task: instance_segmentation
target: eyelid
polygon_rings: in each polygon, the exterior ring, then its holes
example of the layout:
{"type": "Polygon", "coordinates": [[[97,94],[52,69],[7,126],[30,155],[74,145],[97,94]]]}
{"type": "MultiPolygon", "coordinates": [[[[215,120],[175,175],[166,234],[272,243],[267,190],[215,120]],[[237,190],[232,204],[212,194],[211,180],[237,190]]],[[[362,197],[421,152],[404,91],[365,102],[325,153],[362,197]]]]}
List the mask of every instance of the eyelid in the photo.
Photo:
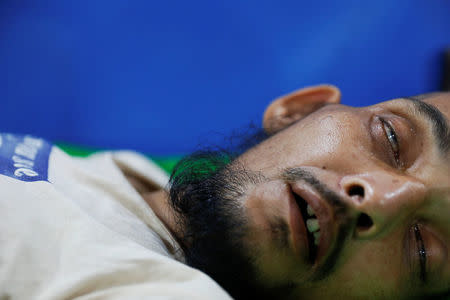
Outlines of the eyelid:
{"type": "Polygon", "coordinates": [[[391,147],[395,162],[397,167],[402,167],[402,164],[400,158],[400,148],[399,137],[396,130],[395,131],[395,126],[391,124],[391,122],[380,116],[379,119],[381,121],[385,135],[386,139],[391,147]],[[391,131],[392,131],[393,135],[392,137],[386,130],[386,128],[391,131]],[[394,143],[391,139],[391,137],[395,139],[394,143]]]}
{"type": "Polygon", "coordinates": [[[427,278],[426,265],[427,267],[427,252],[421,232],[420,227],[420,225],[416,223],[413,227],[414,234],[415,240],[417,246],[415,250],[417,251],[418,255],[420,270],[419,268],[420,274],[419,272],[420,280],[424,283],[425,283],[427,278]]]}
{"type": "Polygon", "coordinates": [[[408,268],[410,281],[420,286],[421,285],[426,284],[427,274],[426,255],[426,251],[421,230],[421,226],[419,222],[420,221],[416,221],[408,227],[404,245],[405,247],[406,253],[405,257],[408,268]],[[420,248],[425,249],[424,254],[425,261],[421,261],[426,263],[421,263],[420,256],[420,248]]]}
{"type": "Polygon", "coordinates": [[[442,275],[448,265],[448,248],[445,243],[445,240],[436,228],[427,221],[422,219],[420,220],[416,220],[414,225],[410,227],[410,238],[412,239],[410,242],[410,257],[413,261],[411,263],[412,270],[416,280],[420,280],[421,283],[428,284],[434,284],[438,282],[442,279],[442,275]],[[416,239],[414,229],[416,225],[419,230],[425,253],[425,259],[423,264],[424,270],[424,280],[421,279],[419,244],[416,239]]]}
{"type": "Polygon", "coordinates": [[[369,131],[371,139],[371,150],[375,157],[401,172],[407,172],[413,170],[417,167],[420,162],[418,159],[422,154],[424,150],[423,136],[422,132],[415,122],[411,120],[410,116],[400,111],[383,109],[374,111],[369,120],[369,131]],[[395,148],[393,149],[386,132],[389,124],[396,135],[398,146],[399,156],[395,156],[395,148]],[[382,120],[384,120],[387,124],[383,125],[382,120]]]}
{"type": "Polygon", "coordinates": [[[401,158],[401,165],[400,167],[401,171],[411,171],[418,167],[421,160],[418,158],[428,151],[428,145],[433,142],[430,135],[428,125],[425,129],[423,119],[418,116],[411,104],[405,105],[405,101],[392,101],[390,104],[374,112],[376,119],[379,115],[383,117],[393,125],[399,139],[401,158]]]}

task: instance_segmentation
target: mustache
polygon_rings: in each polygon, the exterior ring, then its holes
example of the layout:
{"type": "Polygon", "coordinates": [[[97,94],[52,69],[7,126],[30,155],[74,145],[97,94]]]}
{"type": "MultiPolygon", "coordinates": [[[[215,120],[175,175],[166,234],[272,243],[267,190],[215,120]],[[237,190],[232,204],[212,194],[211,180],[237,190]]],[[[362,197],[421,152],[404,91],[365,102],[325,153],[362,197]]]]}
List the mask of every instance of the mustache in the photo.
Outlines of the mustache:
{"type": "Polygon", "coordinates": [[[297,167],[284,170],[281,177],[288,182],[297,182],[301,181],[306,183],[312,187],[329,205],[332,209],[334,218],[337,224],[337,232],[335,238],[334,244],[330,253],[322,265],[313,276],[310,280],[315,281],[321,280],[332,274],[336,267],[341,252],[344,247],[346,241],[353,231],[355,221],[350,212],[350,208],[340,196],[317,178],[313,173],[301,167],[297,167]]]}
{"type": "Polygon", "coordinates": [[[339,195],[315,177],[313,173],[300,167],[293,168],[287,169],[283,172],[282,177],[285,180],[289,182],[294,182],[301,181],[305,182],[315,189],[320,195],[329,205],[333,207],[335,214],[346,214],[349,208],[339,195]]]}
{"type": "Polygon", "coordinates": [[[287,169],[283,172],[282,177],[285,180],[289,182],[302,181],[306,182],[318,192],[326,202],[339,212],[345,213],[349,209],[348,207],[339,195],[315,177],[314,174],[300,167],[296,168],[287,169]]]}

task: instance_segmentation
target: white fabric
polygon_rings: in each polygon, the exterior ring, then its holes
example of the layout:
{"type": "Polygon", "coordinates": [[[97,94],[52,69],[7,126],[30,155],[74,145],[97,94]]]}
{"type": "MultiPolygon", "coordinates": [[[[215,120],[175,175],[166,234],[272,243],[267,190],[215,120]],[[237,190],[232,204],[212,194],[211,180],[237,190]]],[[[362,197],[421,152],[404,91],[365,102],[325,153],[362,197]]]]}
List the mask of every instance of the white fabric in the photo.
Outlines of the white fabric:
{"type": "Polygon", "coordinates": [[[52,147],[48,167],[48,181],[25,182],[9,176],[0,175],[0,299],[128,299],[230,299],[227,293],[208,276],[182,263],[183,257],[176,242],[150,208],[122,174],[121,167],[163,187],[167,181],[167,175],[149,160],[133,152],[110,152],[95,154],[87,158],[72,158],[56,147],[52,147]]]}

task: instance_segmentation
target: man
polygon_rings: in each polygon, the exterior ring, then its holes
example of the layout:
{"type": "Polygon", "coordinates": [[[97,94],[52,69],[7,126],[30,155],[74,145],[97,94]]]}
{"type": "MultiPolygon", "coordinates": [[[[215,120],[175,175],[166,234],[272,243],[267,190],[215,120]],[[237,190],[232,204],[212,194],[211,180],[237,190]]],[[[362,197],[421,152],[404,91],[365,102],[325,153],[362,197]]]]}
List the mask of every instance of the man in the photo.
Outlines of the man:
{"type": "Polygon", "coordinates": [[[264,133],[260,133],[236,149],[198,152],[180,162],[172,173],[169,192],[161,188],[165,178],[153,166],[138,156],[127,153],[99,154],[85,160],[74,159],[38,140],[21,140],[15,145],[25,144],[22,155],[10,151],[16,158],[7,176],[1,176],[4,191],[0,201],[1,209],[0,286],[5,295],[43,299],[79,298],[84,299],[227,299],[227,295],[204,274],[186,266],[183,262],[208,274],[236,299],[399,299],[443,297],[449,294],[450,282],[449,246],[450,242],[450,129],[450,93],[436,93],[409,98],[401,98],[364,108],[340,106],[340,91],[333,86],[321,85],[300,90],[277,99],[266,110],[263,121],[264,133]],[[51,151],[48,172],[38,156],[51,151]],[[24,185],[22,179],[32,180],[34,174],[39,180],[24,185]]]}

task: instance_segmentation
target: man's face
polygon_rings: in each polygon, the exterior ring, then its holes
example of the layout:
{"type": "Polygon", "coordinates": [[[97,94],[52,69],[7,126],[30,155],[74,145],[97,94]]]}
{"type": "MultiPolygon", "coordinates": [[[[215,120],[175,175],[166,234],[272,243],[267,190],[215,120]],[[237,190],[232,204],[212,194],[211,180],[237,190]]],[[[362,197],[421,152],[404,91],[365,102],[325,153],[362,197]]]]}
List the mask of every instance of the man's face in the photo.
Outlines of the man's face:
{"type": "Polygon", "coordinates": [[[450,285],[450,263],[448,250],[450,243],[450,135],[446,128],[450,113],[450,93],[439,93],[420,101],[398,99],[363,108],[354,108],[336,104],[323,107],[283,130],[241,155],[235,162],[249,171],[263,175],[267,179],[257,183],[245,183],[245,192],[239,199],[250,227],[244,241],[248,253],[254,260],[262,281],[270,285],[289,283],[294,285],[294,294],[309,299],[393,298],[400,296],[431,294],[446,291],[450,285]],[[441,113],[445,119],[439,119],[441,113]]]}

